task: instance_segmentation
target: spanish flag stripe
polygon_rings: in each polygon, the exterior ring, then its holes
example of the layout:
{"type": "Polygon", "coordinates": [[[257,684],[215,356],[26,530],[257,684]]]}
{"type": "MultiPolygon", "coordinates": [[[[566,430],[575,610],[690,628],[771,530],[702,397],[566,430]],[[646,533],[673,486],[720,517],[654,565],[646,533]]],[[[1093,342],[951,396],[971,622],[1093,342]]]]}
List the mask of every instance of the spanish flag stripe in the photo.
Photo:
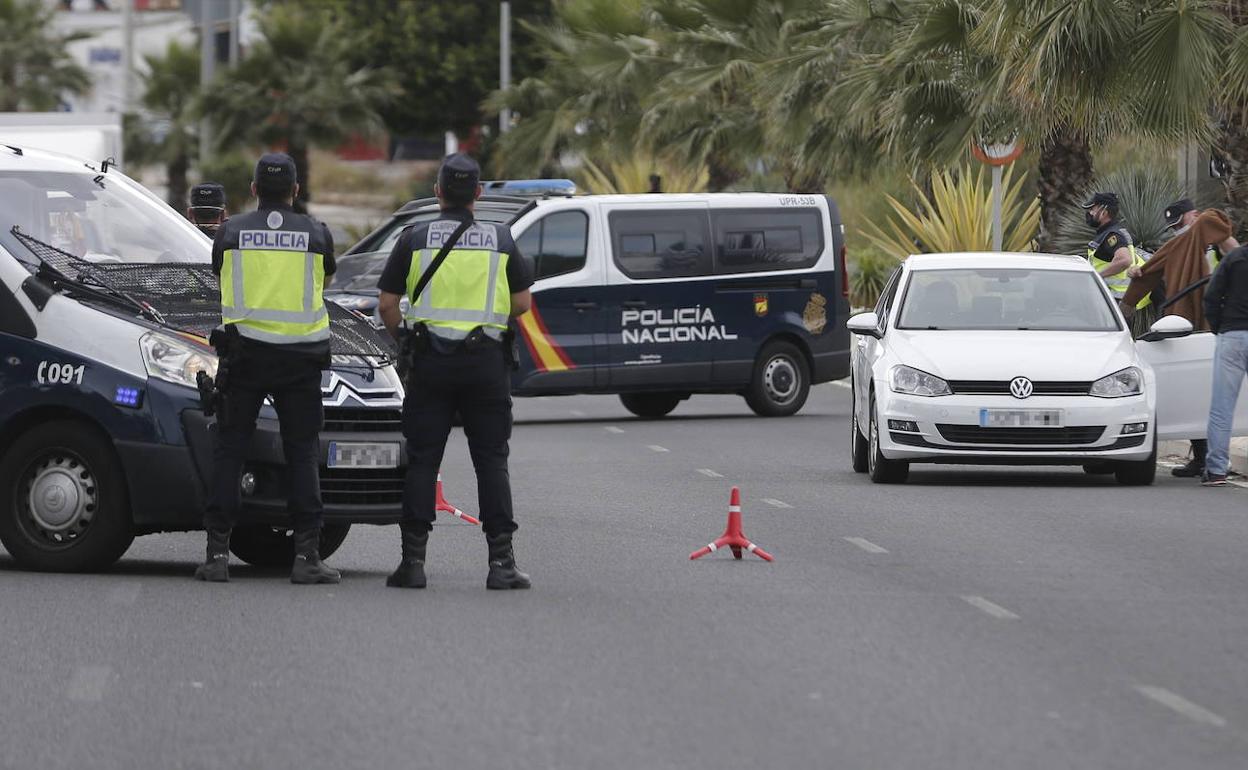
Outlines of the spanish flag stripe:
{"type": "Polygon", "coordinates": [[[542,371],[565,371],[576,367],[566,353],[551,337],[542,320],[535,304],[532,308],[518,318],[522,335],[538,369],[542,371]]]}

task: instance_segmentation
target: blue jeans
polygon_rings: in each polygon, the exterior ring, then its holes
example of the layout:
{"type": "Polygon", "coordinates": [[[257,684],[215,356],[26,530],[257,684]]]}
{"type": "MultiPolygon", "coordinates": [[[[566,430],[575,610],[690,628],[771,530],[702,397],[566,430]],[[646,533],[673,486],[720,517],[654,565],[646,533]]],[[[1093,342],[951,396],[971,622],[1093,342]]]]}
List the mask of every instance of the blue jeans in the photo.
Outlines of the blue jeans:
{"type": "Polygon", "coordinates": [[[1235,330],[1217,334],[1213,369],[1211,406],[1207,430],[1208,446],[1206,469],[1209,475],[1226,475],[1229,467],[1229,446],[1235,409],[1241,385],[1248,367],[1248,330],[1235,330]]]}

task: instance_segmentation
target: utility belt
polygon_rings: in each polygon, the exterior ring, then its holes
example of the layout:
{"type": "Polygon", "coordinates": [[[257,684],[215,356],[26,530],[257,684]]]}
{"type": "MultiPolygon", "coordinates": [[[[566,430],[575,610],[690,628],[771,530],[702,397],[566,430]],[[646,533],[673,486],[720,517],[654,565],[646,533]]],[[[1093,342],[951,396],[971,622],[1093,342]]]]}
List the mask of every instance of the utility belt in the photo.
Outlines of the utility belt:
{"type": "Polygon", "coordinates": [[[421,355],[431,352],[443,355],[452,355],[471,352],[492,347],[501,347],[507,367],[513,370],[518,368],[518,360],[514,330],[509,328],[502,333],[502,340],[497,340],[486,333],[485,327],[479,326],[470,331],[462,340],[450,340],[439,336],[431,330],[427,324],[419,321],[403,331],[400,338],[398,361],[396,367],[401,378],[405,381],[414,368],[416,359],[421,355]]]}

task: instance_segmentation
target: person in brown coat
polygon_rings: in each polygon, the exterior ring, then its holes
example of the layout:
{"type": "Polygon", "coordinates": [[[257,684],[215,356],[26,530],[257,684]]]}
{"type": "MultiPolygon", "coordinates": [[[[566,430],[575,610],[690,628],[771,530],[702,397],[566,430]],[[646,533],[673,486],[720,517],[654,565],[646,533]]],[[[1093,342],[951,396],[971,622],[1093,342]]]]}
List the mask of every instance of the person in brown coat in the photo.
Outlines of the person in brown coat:
{"type": "MultiPolygon", "coordinates": [[[[1190,227],[1160,247],[1132,279],[1120,303],[1124,313],[1129,319],[1135,308],[1135,303],[1163,285],[1168,297],[1173,298],[1210,275],[1210,267],[1204,255],[1209,244],[1221,243],[1232,236],[1234,229],[1228,217],[1222,211],[1211,209],[1201,213],[1190,227]]],[[[1203,286],[1188,293],[1160,312],[1165,315],[1178,315],[1190,321],[1196,331],[1207,331],[1209,327],[1204,314],[1203,303],[1203,286]]]]}

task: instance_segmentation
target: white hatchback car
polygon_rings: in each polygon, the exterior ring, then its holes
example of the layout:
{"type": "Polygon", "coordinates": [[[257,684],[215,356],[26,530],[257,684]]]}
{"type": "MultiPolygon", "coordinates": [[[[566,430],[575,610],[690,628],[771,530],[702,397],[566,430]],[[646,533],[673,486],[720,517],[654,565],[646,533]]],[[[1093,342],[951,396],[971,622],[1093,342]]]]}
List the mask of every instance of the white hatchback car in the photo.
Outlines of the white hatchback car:
{"type": "MultiPolygon", "coordinates": [[[[1204,438],[1209,404],[1214,335],[1193,332],[1190,322],[1178,316],[1162,317],[1142,340],[1134,341],[1106,286],[1084,258],[1030,254],[970,253],[912,255],[893,273],[874,311],[855,315],[847,323],[857,342],[851,348],[852,417],[851,428],[853,468],[884,484],[905,482],[910,463],[1081,465],[1090,473],[1113,473],[1122,484],[1150,484],[1154,480],[1157,439],[1204,438]]],[[[1237,404],[1236,432],[1248,429],[1248,395],[1237,404]]]]}

